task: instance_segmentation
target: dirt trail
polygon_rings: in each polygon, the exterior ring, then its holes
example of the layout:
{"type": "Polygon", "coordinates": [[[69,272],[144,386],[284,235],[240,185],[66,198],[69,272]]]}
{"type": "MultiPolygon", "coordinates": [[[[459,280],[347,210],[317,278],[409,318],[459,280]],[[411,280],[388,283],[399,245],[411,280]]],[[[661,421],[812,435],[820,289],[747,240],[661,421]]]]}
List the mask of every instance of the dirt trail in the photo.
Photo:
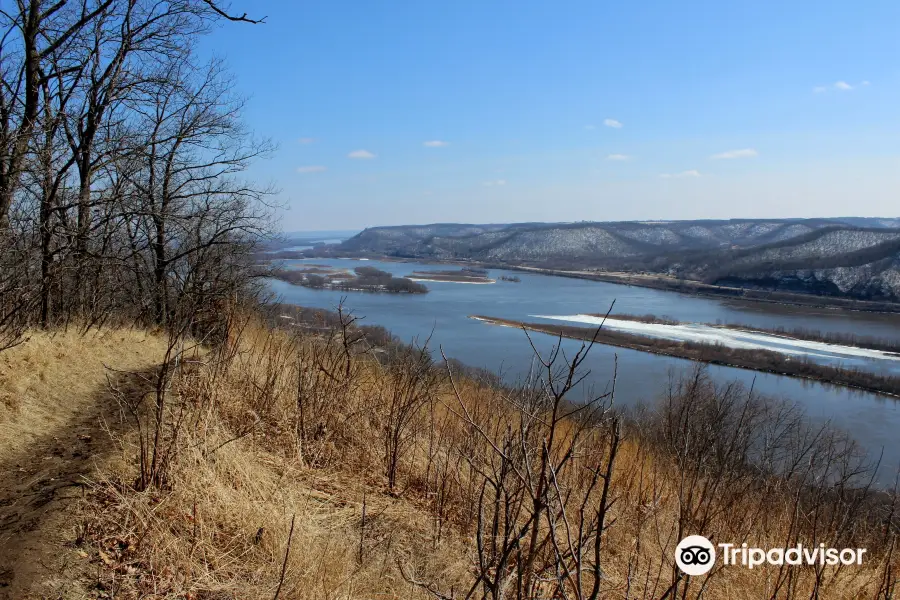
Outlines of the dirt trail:
{"type": "Polygon", "coordinates": [[[85,552],[78,548],[80,525],[72,510],[73,502],[82,495],[85,478],[90,476],[97,463],[117,453],[117,446],[109,436],[128,427],[106,382],[107,374],[114,380],[117,388],[132,395],[147,392],[147,379],[161,355],[162,341],[130,330],[112,335],[81,337],[70,334],[53,337],[39,334],[21,347],[0,354],[0,599],[98,597],[75,581],[87,579],[92,568],[85,552]]]}

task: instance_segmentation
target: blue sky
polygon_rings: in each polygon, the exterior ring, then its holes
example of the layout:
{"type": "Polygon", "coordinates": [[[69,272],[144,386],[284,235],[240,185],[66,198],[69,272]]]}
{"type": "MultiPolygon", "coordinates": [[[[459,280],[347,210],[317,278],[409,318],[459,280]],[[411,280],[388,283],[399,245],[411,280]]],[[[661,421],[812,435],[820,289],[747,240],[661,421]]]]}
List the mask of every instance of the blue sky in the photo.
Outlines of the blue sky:
{"type": "Polygon", "coordinates": [[[249,102],[245,114],[250,129],[279,143],[274,157],[253,167],[252,176],[276,183],[286,208],[284,230],[330,229],[427,222],[486,222],[813,216],[898,216],[900,186],[900,2],[888,1],[623,2],[522,0],[387,1],[233,0],[232,11],[268,16],[263,25],[225,24],[205,39],[203,50],[225,58],[249,102]]]}

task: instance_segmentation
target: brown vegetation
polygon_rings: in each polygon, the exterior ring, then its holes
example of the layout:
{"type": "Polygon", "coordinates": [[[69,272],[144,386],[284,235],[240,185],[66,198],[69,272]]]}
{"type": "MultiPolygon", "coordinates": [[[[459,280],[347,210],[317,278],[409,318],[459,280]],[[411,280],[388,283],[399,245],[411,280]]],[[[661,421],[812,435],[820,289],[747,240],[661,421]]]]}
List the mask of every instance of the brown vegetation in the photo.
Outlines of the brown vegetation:
{"type": "MultiPolygon", "coordinates": [[[[115,596],[272,598],[278,588],[282,598],[356,597],[378,595],[430,598],[572,597],[691,598],[771,597],[888,598],[897,590],[897,525],[893,493],[870,490],[872,472],[851,442],[830,429],[811,427],[794,406],[758,397],[737,385],[715,386],[701,370],[672,383],[659,403],[626,418],[614,410],[615,385],[585,402],[572,403],[590,341],[568,361],[559,351],[541,358],[534,377],[511,389],[478,382],[431,361],[428,353],[408,346],[373,348],[343,311],[327,331],[315,332],[265,325],[256,317],[233,318],[223,345],[205,350],[188,344],[169,358],[160,435],[147,437],[139,427],[113,430],[114,440],[123,450],[99,462],[76,509],[76,531],[63,537],[81,569],[66,585],[99,588],[115,596]],[[763,567],[756,570],[718,566],[706,577],[684,578],[673,564],[674,544],[688,533],[701,533],[715,540],[770,547],[802,544],[868,548],[867,559],[862,567],[763,567]],[[144,480],[141,456],[153,454],[156,443],[167,460],[144,480]]],[[[107,392],[140,413],[154,431],[160,369],[149,373],[145,395],[135,397],[114,382],[107,392]]],[[[168,345],[163,337],[153,345],[164,356],[168,345]]],[[[92,340],[83,340],[82,352],[94,351],[92,340]]],[[[11,352],[35,352],[29,342],[11,352]]]]}
{"type": "Polygon", "coordinates": [[[32,0],[0,11],[4,32],[0,69],[0,380],[0,594],[11,597],[202,598],[325,598],[350,597],[489,598],[889,598],[897,594],[897,493],[871,490],[873,473],[852,444],[828,428],[813,428],[790,406],[758,398],[737,386],[716,387],[700,371],[668,387],[660,404],[628,419],[614,409],[615,387],[586,400],[581,393],[582,363],[598,333],[572,358],[554,350],[518,387],[502,387],[449,361],[437,363],[427,348],[397,344],[384,331],[363,329],[343,308],[328,319],[279,306],[261,315],[252,263],[255,244],[271,232],[267,192],[237,176],[270,145],[251,138],[239,120],[241,105],[219,63],[201,64],[194,55],[197,37],[220,19],[256,22],[227,12],[213,0],[58,2],[32,0]],[[685,578],[673,565],[673,547],[685,532],[764,546],[825,544],[869,549],[861,567],[714,569],[707,577],[685,578]]]}
{"type": "MultiPolygon", "coordinates": [[[[653,324],[677,325],[682,323],[678,321],[664,316],[663,317],[659,317],[653,314],[638,315],[622,314],[610,314],[607,316],[611,319],[632,321],[653,324]]],[[[597,313],[590,313],[589,316],[600,317],[604,317],[608,315],[597,313]]]]}
{"type": "Polygon", "coordinates": [[[879,338],[868,336],[860,336],[852,333],[834,332],[823,332],[819,330],[798,327],[790,328],[785,327],[763,328],[737,323],[727,323],[719,326],[726,328],[745,331],[765,333],[795,339],[813,341],[831,344],[864,348],[896,353],[900,352],[900,341],[883,338],[879,338]]]}
{"type": "Polygon", "coordinates": [[[222,20],[255,21],[229,13],[214,0],[101,0],[89,2],[32,1],[14,3],[0,12],[0,197],[0,349],[16,344],[30,327],[52,328],[77,323],[86,328],[114,319],[160,326],[182,321],[187,313],[202,309],[206,316],[193,315],[195,330],[222,313],[221,305],[245,289],[253,246],[272,232],[272,209],[266,202],[272,190],[240,178],[252,160],[268,154],[274,145],[251,135],[241,121],[243,103],[221,61],[200,59],[196,48],[201,35],[222,20]]]}

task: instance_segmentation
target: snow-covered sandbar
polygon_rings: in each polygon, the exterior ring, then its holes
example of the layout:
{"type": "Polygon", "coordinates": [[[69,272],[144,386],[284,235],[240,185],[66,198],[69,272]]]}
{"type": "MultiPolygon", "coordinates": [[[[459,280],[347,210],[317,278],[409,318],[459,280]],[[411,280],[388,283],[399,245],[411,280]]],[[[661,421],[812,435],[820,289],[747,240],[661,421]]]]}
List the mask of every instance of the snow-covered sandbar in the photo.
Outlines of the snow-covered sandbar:
{"type": "Polygon", "coordinates": [[[497,283],[495,280],[481,281],[462,281],[458,280],[436,279],[421,278],[409,277],[405,278],[415,282],[442,283],[467,284],[484,285],[497,283]]]}
{"type": "MultiPolygon", "coordinates": [[[[824,358],[861,358],[900,361],[900,355],[886,351],[797,339],[764,333],[722,328],[703,324],[661,324],[610,318],[606,318],[604,328],[660,339],[711,344],[720,344],[729,348],[755,350],[768,350],[793,355],[802,355],[824,358]]],[[[575,315],[529,315],[534,318],[597,325],[604,321],[603,317],[581,314],[575,315]]]]}

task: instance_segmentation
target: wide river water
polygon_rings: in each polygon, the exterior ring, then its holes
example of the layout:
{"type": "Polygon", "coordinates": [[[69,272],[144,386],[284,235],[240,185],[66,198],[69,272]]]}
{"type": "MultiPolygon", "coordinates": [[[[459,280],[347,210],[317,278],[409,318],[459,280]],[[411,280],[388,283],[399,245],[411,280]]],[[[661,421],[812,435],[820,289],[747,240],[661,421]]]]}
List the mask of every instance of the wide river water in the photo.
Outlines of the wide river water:
{"type": "MultiPolygon", "coordinates": [[[[431,348],[442,348],[447,356],[503,375],[508,381],[520,378],[531,367],[533,352],[523,331],[483,323],[468,317],[477,314],[523,321],[543,321],[537,315],[556,317],[605,312],[615,299],[615,313],[653,314],[693,323],[741,323],[765,328],[796,327],[900,340],[900,317],[869,313],[807,308],[706,298],[647,288],[522,272],[491,269],[488,276],[516,275],[521,283],[472,284],[428,281],[429,293],[416,295],[315,290],[271,280],[271,287],[282,302],[332,310],[345,295],[347,306],[367,324],[382,325],[404,341],[431,339],[431,348]]],[[[712,365],[708,373],[720,382],[739,380],[763,394],[787,398],[802,405],[813,420],[830,422],[851,434],[876,458],[883,450],[881,481],[888,481],[900,462],[900,399],[787,377],[712,365]]],[[[617,404],[626,406],[658,399],[671,375],[691,369],[690,361],[613,347],[595,346],[584,366],[591,372],[587,380],[596,390],[606,389],[613,372],[614,358],[618,356],[617,404]]],[[[313,259],[283,262],[286,268],[300,268],[313,263],[351,269],[358,266],[373,266],[402,277],[416,270],[452,269],[456,267],[403,262],[313,259]]],[[[884,372],[898,372],[900,361],[845,357],[842,364],[884,372]]],[[[549,350],[557,339],[533,332],[532,336],[541,351],[549,350]]],[[[574,351],[581,343],[564,339],[563,349],[574,351]]]]}

